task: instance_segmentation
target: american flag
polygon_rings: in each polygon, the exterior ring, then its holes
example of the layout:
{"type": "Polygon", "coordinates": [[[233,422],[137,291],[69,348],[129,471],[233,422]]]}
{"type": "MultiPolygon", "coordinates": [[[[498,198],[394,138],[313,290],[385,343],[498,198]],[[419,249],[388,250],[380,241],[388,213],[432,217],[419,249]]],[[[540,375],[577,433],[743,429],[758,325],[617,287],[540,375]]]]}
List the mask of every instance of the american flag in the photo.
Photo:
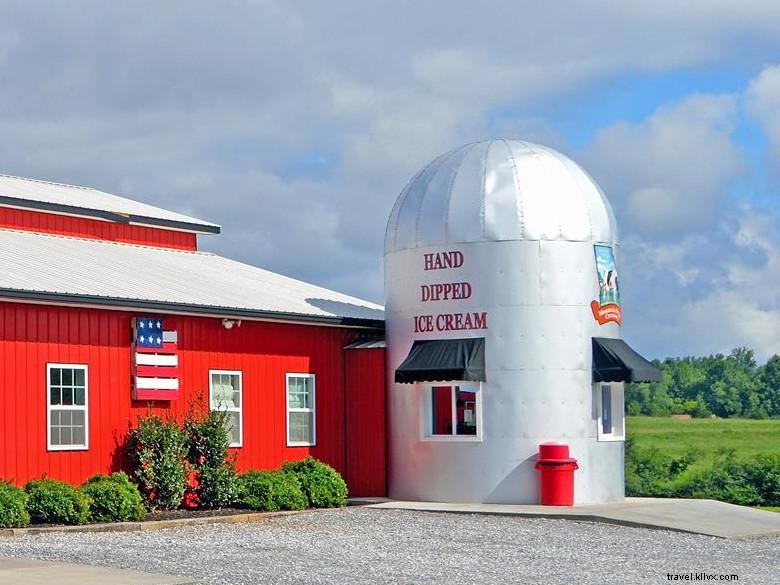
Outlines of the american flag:
{"type": "Polygon", "coordinates": [[[134,318],[133,329],[132,365],[133,387],[133,400],[172,400],[177,398],[179,389],[177,345],[178,340],[176,331],[166,327],[166,321],[157,317],[134,318]]]}

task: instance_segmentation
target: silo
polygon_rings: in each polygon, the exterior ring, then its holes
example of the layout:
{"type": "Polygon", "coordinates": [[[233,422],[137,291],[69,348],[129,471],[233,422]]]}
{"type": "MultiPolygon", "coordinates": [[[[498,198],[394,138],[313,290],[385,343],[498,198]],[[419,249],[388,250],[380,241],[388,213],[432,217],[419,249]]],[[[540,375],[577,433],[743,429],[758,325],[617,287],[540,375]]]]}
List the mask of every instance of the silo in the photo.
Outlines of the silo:
{"type": "Polygon", "coordinates": [[[573,161],[550,148],[515,140],[490,140],[466,145],[441,155],[419,172],[400,194],[388,222],[385,246],[385,273],[389,390],[389,496],[395,499],[464,502],[538,503],[538,478],[534,466],[539,443],[554,441],[568,444],[580,467],[575,478],[575,503],[617,501],[624,497],[624,459],[623,380],[655,379],[658,372],[620,340],[619,241],[611,206],[595,182],[573,161]]]}

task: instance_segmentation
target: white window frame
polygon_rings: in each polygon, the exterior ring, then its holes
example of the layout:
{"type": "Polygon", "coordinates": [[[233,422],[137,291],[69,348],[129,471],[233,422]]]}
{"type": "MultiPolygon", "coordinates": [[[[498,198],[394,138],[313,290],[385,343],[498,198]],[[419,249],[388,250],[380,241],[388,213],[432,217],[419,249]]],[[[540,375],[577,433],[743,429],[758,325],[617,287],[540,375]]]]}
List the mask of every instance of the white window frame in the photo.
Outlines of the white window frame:
{"type": "Polygon", "coordinates": [[[286,419],[286,431],[287,447],[316,446],[317,435],[316,432],[316,375],[312,373],[287,373],[285,381],[286,419]],[[290,378],[307,378],[311,379],[311,408],[290,408],[290,378]],[[291,441],[290,436],[290,414],[295,412],[302,413],[312,413],[312,442],[298,441],[291,441]]]}
{"type": "Polygon", "coordinates": [[[59,363],[46,363],[46,394],[47,416],[46,426],[47,446],[47,451],[85,451],[89,449],[89,373],[87,364],[59,363]],[[74,370],[79,369],[84,371],[84,405],[51,405],[51,369],[69,369],[74,370]],[[80,410],[84,412],[84,422],[85,428],[84,441],[84,445],[52,445],[51,440],[51,415],[52,411],[65,411],[80,410]]]}
{"type": "Polygon", "coordinates": [[[597,406],[597,440],[605,442],[625,441],[625,422],[624,389],[623,383],[617,383],[613,382],[607,383],[602,382],[594,384],[594,401],[597,406]],[[610,392],[611,402],[612,432],[608,433],[604,433],[602,416],[603,412],[603,402],[602,404],[603,387],[610,387],[610,392]]]}
{"type": "Polygon", "coordinates": [[[420,406],[419,410],[422,414],[420,422],[420,433],[421,441],[428,442],[464,442],[471,443],[483,441],[483,418],[482,395],[482,382],[464,381],[446,381],[448,382],[422,384],[422,391],[420,395],[420,406]],[[457,402],[454,389],[457,385],[463,389],[470,388],[475,390],[476,396],[476,413],[477,435],[433,435],[432,420],[433,413],[432,396],[432,387],[448,386],[452,388],[451,397],[453,429],[454,434],[457,429],[457,402]]]}
{"type": "Polygon", "coordinates": [[[230,442],[228,445],[229,448],[241,448],[243,445],[243,428],[244,430],[243,415],[244,398],[243,391],[243,376],[242,371],[236,370],[217,370],[213,369],[209,371],[209,407],[211,411],[217,411],[238,413],[239,425],[239,442],[230,442]],[[213,375],[224,375],[237,376],[239,384],[240,407],[225,407],[221,408],[215,405],[213,398],[213,375]]]}

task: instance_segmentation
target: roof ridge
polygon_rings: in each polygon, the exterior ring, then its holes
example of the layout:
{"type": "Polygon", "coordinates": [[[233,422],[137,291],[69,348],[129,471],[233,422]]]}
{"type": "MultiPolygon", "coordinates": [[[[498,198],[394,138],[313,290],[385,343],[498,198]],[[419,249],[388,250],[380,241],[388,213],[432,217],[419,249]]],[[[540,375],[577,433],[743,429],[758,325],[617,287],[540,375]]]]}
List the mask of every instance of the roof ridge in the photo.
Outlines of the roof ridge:
{"type": "Polygon", "coordinates": [[[67,183],[53,181],[41,179],[26,177],[18,176],[5,173],[0,173],[0,177],[10,178],[17,179],[25,181],[34,182],[53,185],[73,188],[85,190],[98,190],[93,187],[87,186],[75,185],[67,183]]]}
{"type": "Polygon", "coordinates": [[[0,227],[0,232],[8,232],[55,238],[113,245],[158,250],[169,252],[179,252],[189,254],[196,254],[208,256],[218,256],[217,254],[208,251],[192,250],[153,245],[147,245],[135,243],[115,241],[98,238],[90,238],[53,233],[33,231],[28,229],[18,229],[7,227],[0,227]]]}

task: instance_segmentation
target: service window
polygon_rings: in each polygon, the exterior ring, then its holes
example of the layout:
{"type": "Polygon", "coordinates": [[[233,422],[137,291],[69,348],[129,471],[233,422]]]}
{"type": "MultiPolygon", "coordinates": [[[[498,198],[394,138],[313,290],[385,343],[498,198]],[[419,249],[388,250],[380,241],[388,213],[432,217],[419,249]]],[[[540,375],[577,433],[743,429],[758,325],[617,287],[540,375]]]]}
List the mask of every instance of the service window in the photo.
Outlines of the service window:
{"type": "Polygon", "coordinates": [[[471,383],[461,383],[438,384],[425,386],[423,392],[423,438],[429,440],[481,440],[481,390],[479,384],[471,383]]]}
{"type": "Polygon", "coordinates": [[[88,369],[86,365],[61,364],[47,364],[47,449],[51,451],[76,450],[88,450],[88,369]]]}
{"type": "Polygon", "coordinates": [[[597,428],[598,441],[622,441],[625,437],[624,392],[622,383],[613,383],[609,384],[595,384],[594,399],[598,409],[597,428]]]}
{"type": "Polygon", "coordinates": [[[316,412],[315,389],[315,374],[297,374],[291,373],[286,375],[287,415],[287,446],[312,446],[316,444],[316,412]]]}
{"type": "Polygon", "coordinates": [[[210,370],[210,410],[215,411],[224,411],[226,415],[226,427],[230,438],[229,447],[241,447],[243,440],[242,411],[243,398],[242,393],[242,371],[210,370]]]}

